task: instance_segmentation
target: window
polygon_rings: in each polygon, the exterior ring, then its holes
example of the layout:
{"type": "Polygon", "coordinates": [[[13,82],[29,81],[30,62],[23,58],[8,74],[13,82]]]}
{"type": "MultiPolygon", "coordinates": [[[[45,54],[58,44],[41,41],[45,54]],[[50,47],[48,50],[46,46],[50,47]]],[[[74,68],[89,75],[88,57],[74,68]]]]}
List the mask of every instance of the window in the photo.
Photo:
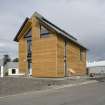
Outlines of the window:
{"type": "Polygon", "coordinates": [[[28,52],[32,52],[32,40],[31,39],[27,39],[27,50],[28,52]]]}
{"type": "Polygon", "coordinates": [[[25,38],[32,37],[31,33],[32,35],[32,30],[31,29],[29,30],[28,31],[25,35],[25,38]]]}
{"type": "Polygon", "coordinates": [[[32,40],[30,39],[31,40],[27,39],[27,59],[30,60],[31,60],[32,52],[32,40]]]}
{"type": "Polygon", "coordinates": [[[27,60],[31,60],[32,52],[32,30],[31,29],[26,33],[24,38],[26,39],[27,43],[27,60]]]}
{"type": "Polygon", "coordinates": [[[41,37],[45,37],[48,36],[49,32],[45,27],[41,26],[40,27],[40,33],[41,37]]]}
{"type": "Polygon", "coordinates": [[[16,74],[16,69],[12,69],[12,74],[16,74]]]}
{"type": "Polygon", "coordinates": [[[83,54],[84,52],[82,48],[80,48],[80,60],[83,61],[83,54]]]}
{"type": "Polygon", "coordinates": [[[25,34],[25,38],[27,42],[27,54],[31,55],[32,49],[32,30],[31,29],[25,34]]]}

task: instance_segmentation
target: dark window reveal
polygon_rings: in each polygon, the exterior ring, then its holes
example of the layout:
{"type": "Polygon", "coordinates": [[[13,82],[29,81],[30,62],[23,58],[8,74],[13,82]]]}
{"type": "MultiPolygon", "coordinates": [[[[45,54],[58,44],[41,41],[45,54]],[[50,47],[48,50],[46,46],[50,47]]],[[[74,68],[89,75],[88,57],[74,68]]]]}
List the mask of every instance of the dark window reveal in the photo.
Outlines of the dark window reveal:
{"type": "Polygon", "coordinates": [[[40,33],[41,37],[46,36],[48,36],[49,32],[45,27],[41,26],[40,27],[40,33]]]}
{"type": "Polygon", "coordinates": [[[16,69],[12,69],[12,74],[16,74],[16,69]]]}
{"type": "Polygon", "coordinates": [[[83,54],[84,52],[82,48],[80,48],[80,59],[82,62],[83,58],[83,54]]]}

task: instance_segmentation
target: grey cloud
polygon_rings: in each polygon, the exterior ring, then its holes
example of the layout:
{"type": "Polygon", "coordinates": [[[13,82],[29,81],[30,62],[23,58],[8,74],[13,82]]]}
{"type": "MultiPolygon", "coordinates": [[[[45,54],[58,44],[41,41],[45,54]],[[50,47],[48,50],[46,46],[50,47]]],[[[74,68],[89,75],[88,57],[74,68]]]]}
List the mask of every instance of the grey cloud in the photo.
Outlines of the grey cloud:
{"type": "Polygon", "coordinates": [[[89,50],[88,55],[88,59],[90,60],[94,60],[105,59],[105,50],[104,46],[105,42],[105,0],[49,0],[31,0],[33,1],[27,0],[8,0],[10,1],[5,0],[1,0],[0,3],[0,37],[3,39],[1,39],[0,42],[5,44],[7,45],[7,48],[1,46],[1,48],[2,48],[4,52],[8,52],[12,55],[17,56],[17,50],[18,52],[17,45],[14,41],[13,43],[12,40],[17,32],[20,26],[24,20],[26,16],[31,16],[34,11],[37,11],[43,15],[48,19],[54,23],[67,31],[74,36],[79,39],[79,41],[83,43],[89,50]],[[5,40],[1,42],[1,40],[5,40]],[[8,40],[8,44],[6,40],[8,40]]]}

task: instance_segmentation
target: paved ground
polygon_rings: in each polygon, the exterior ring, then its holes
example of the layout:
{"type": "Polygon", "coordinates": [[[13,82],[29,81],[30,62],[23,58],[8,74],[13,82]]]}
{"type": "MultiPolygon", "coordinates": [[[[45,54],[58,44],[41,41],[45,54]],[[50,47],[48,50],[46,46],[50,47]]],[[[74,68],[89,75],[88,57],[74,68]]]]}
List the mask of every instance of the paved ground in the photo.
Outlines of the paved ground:
{"type": "Polygon", "coordinates": [[[18,95],[14,96],[4,97],[5,98],[0,98],[0,105],[105,105],[105,82],[103,81],[101,82],[97,82],[97,83],[81,85],[73,87],[69,87],[61,89],[54,90],[42,92],[36,93],[36,92],[25,94],[18,95]]]}
{"type": "Polygon", "coordinates": [[[78,79],[80,80],[76,79],[72,80],[64,78],[18,78],[9,77],[5,78],[0,78],[0,96],[12,95],[13,94],[22,93],[30,91],[36,91],[48,89],[53,87],[51,86],[57,86],[67,84],[75,84],[81,82],[88,81],[85,79],[78,79]]]}

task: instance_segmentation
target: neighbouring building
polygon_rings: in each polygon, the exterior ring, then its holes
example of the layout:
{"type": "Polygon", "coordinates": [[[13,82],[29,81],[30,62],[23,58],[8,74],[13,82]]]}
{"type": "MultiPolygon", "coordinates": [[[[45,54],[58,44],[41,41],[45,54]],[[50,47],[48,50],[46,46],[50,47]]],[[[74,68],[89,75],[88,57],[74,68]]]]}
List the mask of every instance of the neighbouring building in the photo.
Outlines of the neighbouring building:
{"type": "Polygon", "coordinates": [[[19,70],[21,73],[25,73],[25,75],[30,75],[34,77],[63,77],[73,75],[85,75],[86,73],[86,53],[87,49],[82,45],[79,43],[77,39],[66,32],[52,23],[38,13],[36,12],[29,18],[27,17],[23,23],[14,39],[14,41],[18,42],[19,44],[19,70]]]}
{"type": "Polygon", "coordinates": [[[4,68],[7,72],[8,76],[10,76],[21,75],[19,72],[18,66],[18,62],[8,62],[4,68]]]}
{"type": "Polygon", "coordinates": [[[95,62],[91,62],[87,63],[87,74],[92,74],[90,73],[99,74],[105,74],[105,61],[93,61],[95,62]]]}
{"type": "Polygon", "coordinates": [[[9,76],[17,76],[15,75],[20,76],[25,74],[19,72],[18,66],[18,62],[7,62],[4,66],[4,60],[2,59],[0,59],[0,77],[9,76]]]}
{"type": "Polygon", "coordinates": [[[4,60],[0,59],[0,77],[3,77],[3,73],[4,75],[3,70],[3,61],[4,60]]]}

